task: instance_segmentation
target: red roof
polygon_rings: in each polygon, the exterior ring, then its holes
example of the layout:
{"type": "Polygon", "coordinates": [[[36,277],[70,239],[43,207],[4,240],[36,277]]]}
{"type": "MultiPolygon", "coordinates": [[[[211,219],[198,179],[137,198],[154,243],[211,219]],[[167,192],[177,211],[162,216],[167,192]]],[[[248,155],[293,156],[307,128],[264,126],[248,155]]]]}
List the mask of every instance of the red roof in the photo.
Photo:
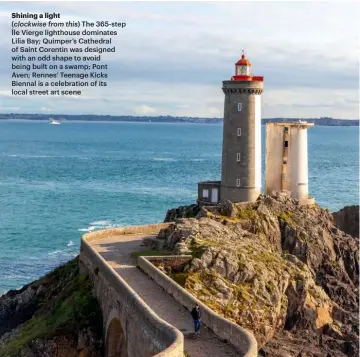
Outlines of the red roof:
{"type": "Polygon", "coordinates": [[[247,59],[246,58],[244,54],[243,53],[241,58],[237,63],[236,61],[236,65],[251,66],[251,64],[249,60],[247,59]]]}

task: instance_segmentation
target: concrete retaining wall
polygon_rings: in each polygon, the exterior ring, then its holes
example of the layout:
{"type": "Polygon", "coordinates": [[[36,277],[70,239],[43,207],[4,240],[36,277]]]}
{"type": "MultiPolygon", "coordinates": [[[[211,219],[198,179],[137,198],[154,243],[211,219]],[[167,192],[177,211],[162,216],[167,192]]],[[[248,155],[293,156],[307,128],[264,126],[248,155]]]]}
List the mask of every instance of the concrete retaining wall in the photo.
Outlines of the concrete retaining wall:
{"type": "MultiPolygon", "coordinates": [[[[166,263],[166,260],[180,259],[178,256],[165,256],[160,257],[138,257],[138,263],[141,269],[145,272],[170,294],[180,303],[188,309],[191,310],[197,302],[202,310],[202,320],[221,340],[226,340],[234,346],[238,350],[242,357],[257,357],[257,342],[254,336],[248,331],[236,324],[222,317],[209,308],[199,300],[189,293],[165,274],[153,265],[150,261],[162,261],[166,263]]],[[[184,256],[184,258],[190,260],[192,256],[184,256]]]]}
{"type": "Polygon", "coordinates": [[[95,240],[99,240],[113,236],[129,234],[157,234],[160,230],[168,227],[172,222],[162,223],[145,225],[135,226],[128,226],[120,227],[93,232],[85,234],[82,239],[84,239],[88,242],[95,240]]]}
{"type": "Polygon", "coordinates": [[[165,228],[168,224],[156,224],[156,225],[124,227],[90,233],[83,236],[81,240],[80,266],[83,273],[87,273],[92,281],[94,287],[93,291],[100,304],[103,315],[104,325],[103,327],[105,339],[112,319],[118,319],[121,323],[123,336],[118,336],[124,341],[128,357],[148,357],[152,356],[161,357],[183,357],[184,352],[183,337],[182,333],[171,325],[157,316],[136,293],[107,263],[98,252],[96,252],[88,242],[115,235],[134,233],[152,233],[156,234],[161,228],[165,228]]]}

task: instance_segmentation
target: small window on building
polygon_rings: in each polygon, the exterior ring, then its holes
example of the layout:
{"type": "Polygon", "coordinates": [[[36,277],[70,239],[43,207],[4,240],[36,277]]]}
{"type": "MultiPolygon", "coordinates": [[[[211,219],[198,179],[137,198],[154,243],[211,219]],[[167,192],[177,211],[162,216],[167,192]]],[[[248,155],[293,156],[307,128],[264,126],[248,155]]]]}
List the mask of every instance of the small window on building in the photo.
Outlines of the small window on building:
{"type": "Polygon", "coordinates": [[[236,179],[236,186],[239,187],[240,187],[241,182],[240,179],[236,179]]]}
{"type": "Polygon", "coordinates": [[[287,148],[288,146],[288,141],[285,141],[284,143],[284,147],[287,148]]]}
{"type": "Polygon", "coordinates": [[[209,190],[205,189],[204,189],[202,193],[202,197],[204,198],[208,198],[209,196],[209,190]]]}
{"type": "Polygon", "coordinates": [[[238,103],[238,111],[240,112],[242,109],[242,103],[238,103]]]}
{"type": "Polygon", "coordinates": [[[237,136],[241,136],[241,128],[237,128],[237,136]]]}
{"type": "Polygon", "coordinates": [[[238,152],[236,158],[237,162],[240,162],[241,156],[240,152],[239,154],[238,152]]]}
{"type": "Polygon", "coordinates": [[[287,133],[289,132],[289,128],[287,127],[285,127],[284,132],[287,133]]]}

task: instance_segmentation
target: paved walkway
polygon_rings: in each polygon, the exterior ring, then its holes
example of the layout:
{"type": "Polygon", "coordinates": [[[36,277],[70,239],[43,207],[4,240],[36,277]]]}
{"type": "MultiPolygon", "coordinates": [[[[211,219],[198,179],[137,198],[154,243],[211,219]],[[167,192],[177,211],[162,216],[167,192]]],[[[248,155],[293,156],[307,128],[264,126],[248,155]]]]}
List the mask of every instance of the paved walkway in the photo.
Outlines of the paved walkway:
{"type": "Polygon", "coordinates": [[[193,333],[193,324],[189,311],[181,305],[171,296],[166,293],[158,284],[135,267],[136,261],[131,257],[131,253],[142,249],[141,244],[142,240],[149,236],[139,235],[122,235],[91,242],[91,244],[115,270],[132,288],[158,316],[169,323],[174,326],[184,334],[184,348],[190,357],[234,357],[239,355],[233,347],[219,340],[214,333],[202,325],[200,337],[194,338],[193,333]]]}

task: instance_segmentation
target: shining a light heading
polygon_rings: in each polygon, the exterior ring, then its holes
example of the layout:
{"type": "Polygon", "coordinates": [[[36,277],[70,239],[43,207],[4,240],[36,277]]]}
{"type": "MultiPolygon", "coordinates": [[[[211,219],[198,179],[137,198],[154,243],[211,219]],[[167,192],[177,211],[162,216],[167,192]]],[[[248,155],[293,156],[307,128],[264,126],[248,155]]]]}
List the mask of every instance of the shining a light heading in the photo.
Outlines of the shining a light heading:
{"type": "Polygon", "coordinates": [[[50,19],[48,20],[56,19],[60,19],[60,13],[49,13],[47,12],[38,14],[36,13],[25,13],[19,12],[21,13],[16,12],[14,13],[12,13],[12,19],[32,19],[36,20],[41,19],[50,19]]]}

